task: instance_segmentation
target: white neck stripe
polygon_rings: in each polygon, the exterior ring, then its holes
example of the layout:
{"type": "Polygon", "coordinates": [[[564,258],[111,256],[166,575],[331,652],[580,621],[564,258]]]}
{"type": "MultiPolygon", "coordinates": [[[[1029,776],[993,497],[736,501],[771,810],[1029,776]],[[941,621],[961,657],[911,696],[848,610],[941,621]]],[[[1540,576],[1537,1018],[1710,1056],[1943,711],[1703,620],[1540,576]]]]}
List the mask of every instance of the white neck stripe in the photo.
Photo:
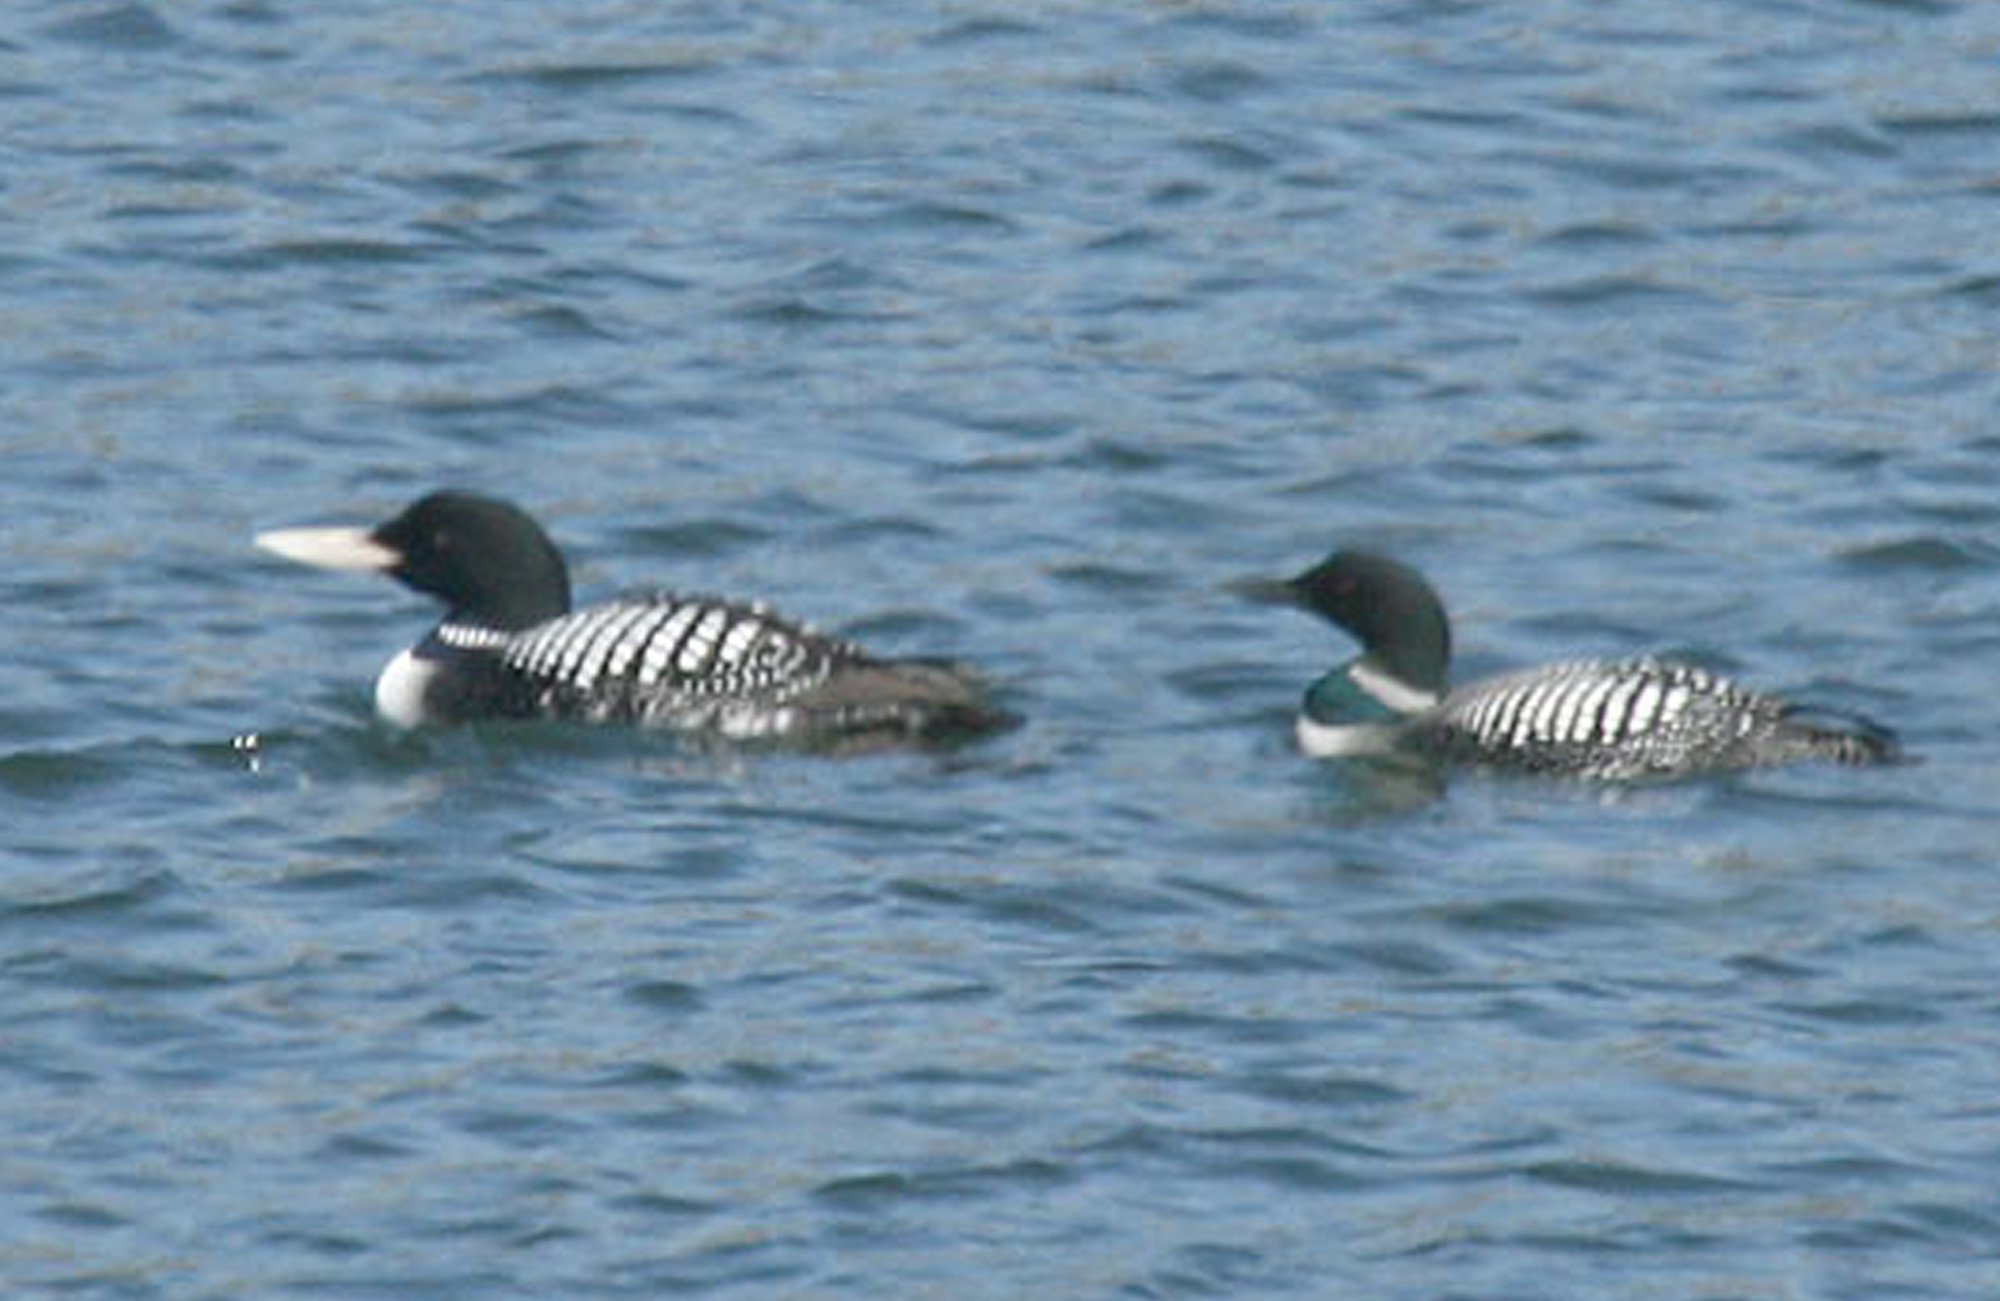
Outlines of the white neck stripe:
{"type": "Polygon", "coordinates": [[[1349,672],[1354,683],[1387,708],[1402,714],[1418,713],[1436,706],[1440,697],[1435,693],[1416,688],[1388,673],[1363,658],[1352,665],[1349,672]]]}

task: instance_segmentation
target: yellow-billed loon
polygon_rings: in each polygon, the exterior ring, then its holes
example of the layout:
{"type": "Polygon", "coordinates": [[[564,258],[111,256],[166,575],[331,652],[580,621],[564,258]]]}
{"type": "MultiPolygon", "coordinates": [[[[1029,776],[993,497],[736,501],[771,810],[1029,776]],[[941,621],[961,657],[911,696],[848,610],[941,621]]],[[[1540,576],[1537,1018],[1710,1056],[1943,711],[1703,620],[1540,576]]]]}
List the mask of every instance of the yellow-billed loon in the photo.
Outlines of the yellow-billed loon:
{"type": "Polygon", "coordinates": [[[967,670],[942,660],[877,658],[851,642],[829,637],[753,603],[660,591],[633,593],[573,611],[567,566],[537,521],[509,502],[461,491],[429,494],[378,527],[290,528],[260,533],[256,545],[289,559],[324,568],[384,573],[443,602],[448,612],[427,638],[393,658],[375,684],[376,709],[399,727],[487,718],[558,718],[653,725],[741,740],[773,740],[816,748],[956,740],[1014,722],[967,670]]]}
{"type": "Polygon", "coordinates": [[[1902,754],[1893,733],[1864,718],[1830,710],[1809,709],[1745,688],[1695,666],[1651,657],[1563,662],[1501,674],[1451,690],[1446,685],[1451,643],[1448,619],[1436,592],[1416,570],[1383,556],[1344,550],[1292,579],[1247,585],[1250,594],[1306,608],[1338,625],[1360,641],[1364,654],[1319,678],[1306,692],[1296,727],[1300,748],[1312,756],[1408,753],[1542,773],[1611,781],[1680,776],[1813,760],[1859,765],[1898,761],[1902,754]]]}

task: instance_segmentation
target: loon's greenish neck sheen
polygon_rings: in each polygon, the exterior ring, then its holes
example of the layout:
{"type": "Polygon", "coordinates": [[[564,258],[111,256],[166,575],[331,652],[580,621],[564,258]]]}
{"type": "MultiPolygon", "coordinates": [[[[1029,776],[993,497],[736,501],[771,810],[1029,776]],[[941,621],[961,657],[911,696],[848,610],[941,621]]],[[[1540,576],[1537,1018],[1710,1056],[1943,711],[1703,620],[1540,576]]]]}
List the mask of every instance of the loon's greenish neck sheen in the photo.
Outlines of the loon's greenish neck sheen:
{"type": "Polygon", "coordinates": [[[1393,723],[1406,716],[1408,711],[1397,709],[1357,679],[1356,672],[1363,662],[1357,658],[1321,676],[1306,690],[1302,706],[1303,715],[1314,723],[1324,726],[1343,726],[1393,723]]]}

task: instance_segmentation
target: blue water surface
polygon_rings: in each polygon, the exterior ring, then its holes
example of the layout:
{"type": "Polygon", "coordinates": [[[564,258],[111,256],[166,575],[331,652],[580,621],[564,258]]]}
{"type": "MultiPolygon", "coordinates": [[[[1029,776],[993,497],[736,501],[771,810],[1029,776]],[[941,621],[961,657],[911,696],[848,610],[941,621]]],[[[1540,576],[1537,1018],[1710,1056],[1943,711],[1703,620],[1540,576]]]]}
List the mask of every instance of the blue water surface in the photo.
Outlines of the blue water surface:
{"type": "Polygon", "coordinates": [[[89,1298],[921,1297],[1988,1298],[2000,1293],[2000,763],[1992,688],[2000,642],[2000,7],[1963,0],[1091,5],[894,0],[872,4],[46,2],[0,32],[0,603],[0,1293],[89,1298]],[[1026,725],[971,749],[844,761],[717,751],[629,733],[521,726],[396,735],[371,719],[372,676],[434,613],[399,587],[288,567],[249,546],[259,528],[377,519],[445,483],[513,496],[549,523],[587,596],[649,582],[753,596],[890,652],[962,656],[989,671],[1026,725]],[[1243,604],[1229,588],[1355,543],[1396,552],[1435,577],[1455,613],[1461,675],[1556,656],[1661,649],[1895,724],[1922,764],[1871,771],[1805,768],[1626,793],[1472,776],[1418,783],[1301,760],[1287,730],[1301,688],[1350,644],[1298,614],[1243,604]]]}

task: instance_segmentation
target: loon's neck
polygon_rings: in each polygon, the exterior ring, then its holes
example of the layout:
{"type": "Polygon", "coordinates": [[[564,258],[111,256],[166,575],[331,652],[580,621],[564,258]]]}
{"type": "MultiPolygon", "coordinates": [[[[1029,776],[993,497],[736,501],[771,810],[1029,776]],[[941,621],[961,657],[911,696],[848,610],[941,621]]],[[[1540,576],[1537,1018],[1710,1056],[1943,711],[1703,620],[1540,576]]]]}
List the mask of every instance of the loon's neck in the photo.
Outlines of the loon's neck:
{"type": "Polygon", "coordinates": [[[1303,752],[1318,757],[1345,756],[1388,753],[1397,747],[1410,717],[1437,704],[1437,696],[1400,680],[1365,655],[1326,673],[1306,691],[1296,726],[1298,743],[1303,752]]]}
{"type": "Polygon", "coordinates": [[[1412,715],[1435,707],[1443,697],[1442,689],[1433,689],[1413,683],[1390,669],[1374,655],[1363,655],[1320,680],[1322,684],[1336,675],[1345,677],[1354,690],[1378,707],[1394,715],[1412,715]]]}
{"type": "Polygon", "coordinates": [[[1305,716],[1320,724],[1329,726],[1399,722],[1433,707],[1440,701],[1438,695],[1403,681],[1365,655],[1327,672],[1306,690],[1302,710],[1305,716]]]}

